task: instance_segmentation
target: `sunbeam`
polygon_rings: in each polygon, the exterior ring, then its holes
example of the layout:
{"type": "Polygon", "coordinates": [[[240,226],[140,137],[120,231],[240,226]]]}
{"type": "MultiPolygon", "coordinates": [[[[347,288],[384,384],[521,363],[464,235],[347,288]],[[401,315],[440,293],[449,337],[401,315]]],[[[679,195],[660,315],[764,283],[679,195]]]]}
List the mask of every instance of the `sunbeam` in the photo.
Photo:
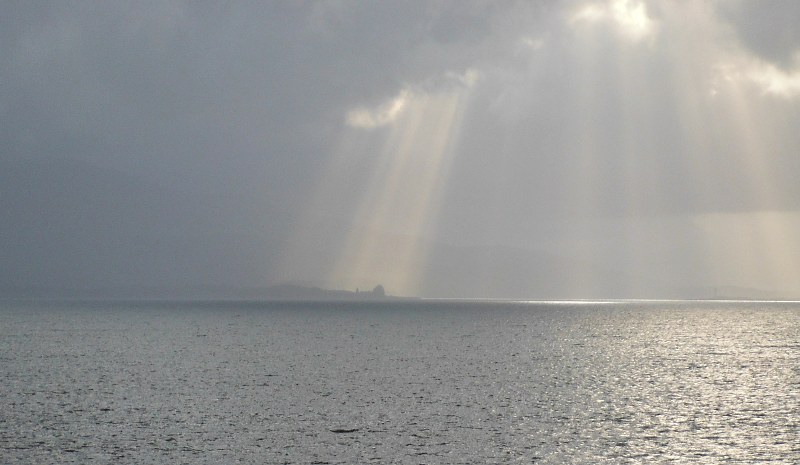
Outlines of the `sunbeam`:
{"type": "MultiPolygon", "coordinates": [[[[575,28],[576,46],[574,50],[577,71],[572,105],[581,109],[573,123],[576,136],[569,144],[568,151],[575,160],[570,178],[565,180],[566,204],[576,218],[570,221],[570,234],[580,237],[592,236],[600,237],[599,231],[593,230],[595,221],[584,221],[600,209],[598,201],[604,180],[600,146],[602,137],[597,121],[604,117],[599,110],[602,106],[596,77],[601,57],[597,49],[596,38],[591,29],[575,28]]],[[[600,277],[594,267],[581,267],[570,271],[569,283],[565,283],[569,293],[588,292],[592,295],[601,291],[600,277]]],[[[602,252],[584,239],[578,249],[593,262],[603,261],[602,252]]],[[[591,14],[586,18],[579,16],[575,18],[595,20],[591,14]]],[[[593,12],[591,11],[578,13],[582,16],[593,12]]]]}
{"type": "MultiPolygon", "coordinates": [[[[763,210],[779,204],[785,195],[776,184],[777,173],[771,171],[769,147],[775,147],[775,115],[762,114],[752,100],[771,96],[792,98],[795,76],[741,57],[735,63],[750,64],[725,76],[711,87],[715,59],[725,52],[713,47],[716,42],[700,40],[724,33],[711,19],[711,10],[701,5],[661,5],[662,25],[650,20],[643,2],[613,1],[605,3],[591,3],[579,8],[569,21],[574,33],[579,83],[574,93],[582,111],[576,117],[579,136],[572,151],[579,158],[568,188],[572,199],[569,204],[589,216],[602,210],[601,200],[616,189],[621,215],[630,219],[660,211],[662,198],[674,198],[681,186],[669,186],[672,192],[659,191],[666,185],[657,178],[662,175],[652,164],[665,155],[683,161],[675,166],[683,173],[685,194],[701,213],[687,222],[701,232],[697,276],[705,275],[711,282],[749,282],[742,276],[757,277],[762,286],[786,292],[800,278],[792,222],[779,212],[763,210]],[[724,201],[725,177],[720,178],[720,172],[738,176],[744,183],[728,189],[742,190],[759,211],[739,214],[742,221],[736,222],[737,235],[727,238],[717,224],[721,216],[701,212],[724,201]],[[663,121],[654,120],[654,111],[662,101],[671,102],[680,136],[669,153],[656,143],[663,121]],[[652,88],[645,71],[655,63],[649,53],[660,53],[668,59],[665,69],[670,70],[666,87],[652,88]],[[605,43],[599,27],[605,25],[619,31],[618,40],[605,43]],[[600,59],[616,68],[616,76],[598,75],[600,59]],[[669,42],[654,42],[662,26],[674,39],[669,42]],[[731,256],[747,269],[731,274],[731,256]],[[747,92],[746,86],[760,86],[762,96],[747,92]],[[616,108],[616,113],[599,114],[594,108],[616,108]],[[598,133],[603,116],[615,122],[602,125],[606,132],[598,133]],[[655,98],[665,91],[673,95],[672,99],[655,98]],[[595,91],[601,80],[603,95],[595,91]],[[728,156],[721,160],[719,153],[728,150],[728,156]],[[735,143],[724,142],[732,136],[735,143]]],[[[636,270],[649,269],[678,280],[671,284],[678,286],[685,263],[673,262],[672,273],[658,265],[670,262],[653,251],[661,249],[662,255],[699,239],[666,234],[650,227],[639,228],[631,222],[618,230],[627,246],[614,252],[614,260],[625,265],[617,270],[624,293],[648,288],[648,277],[636,270]]],[[[572,277],[578,288],[591,289],[599,278],[586,268],[572,277]]],[[[692,227],[673,229],[691,235],[692,227]]],[[[576,222],[576,227],[585,228],[589,222],[576,222]]],[[[602,250],[593,259],[603,259],[602,250]]]]}
{"type": "Polygon", "coordinates": [[[452,270],[459,259],[447,254],[448,247],[475,247],[471,276],[491,288],[513,280],[521,289],[551,266],[558,270],[542,288],[567,296],[645,295],[668,288],[678,296],[682,290],[758,282],[763,288],[789,292],[800,275],[792,212],[783,210],[791,193],[778,167],[790,165],[772,152],[789,125],[768,110],[773,102],[795,99],[797,76],[789,64],[781,68],[731,43],[730,31],[713,4],[612,0],[574,3],[558,17],[559,26],[543,31],[529,29],[506,43],[514,63],[488,60],[460,76],[445,71],[406,84],[379,102],[350,104],[342,113],[340,134],[285,246],[282,265],[271,281],[304,281],[340,289],[369,289],[379,283],[398,296],[419,294],[427,270],[452,270]],[[501,278],[492,264],[506,260],[487,251],[509,246],[526,250],[532,262],[501,278]],[[474,191],[475,207],[465,207],[462,177],[449,184],[451,171],[485,184],[474,191]],[[480,136],[460,134],[465,116],[480,136]],[[462,215],[493,218],[482,225],[462,215]],[[472,173],[479,165],[489,169],[479,175],[472,173]],[[729,238],[723,224],[738,232],[729,238]],[[554,123],[558,130],[543,135],[554,123]],[[554,193],[552,202],[540,194],[554,193]],[[470,231],[453,229],[472,224],[470,231]]]}
{"type": "Polygon", "coordinates": [[[353,177],[365,163],[369,154],[380,149],[383,132],[344,131],[340,138],[338,146],[332,153],[329,160],[317,178],[313,189],[309,194],[291,229],[284,246],[279,265],[273,268],[273,272],[268,278],[275,283],[316,283],[320,280],[319,270],[331,267],[337,258],[336,251],[332,249],[332,244],[337,244],[343,240],[342,230],[349,227],[348,218],[343,218],[335,212],[341,208],[340,203],[348,203],[352,199],[360,199],[361,192],[353,192],[358,187],[353,177]]]}
{"type": "Polygon", "coordinates": [[[441,196],[445,186],[469,92],[469,87],[461,86],[441,91],[405,93],[406,107],[392,126],[380,155],[380,162],[354,216],[341,253],[327,281],[335,287],[348,289],[368,287],[380,282],[394,293],[413,296],[418,290],[425,266],[430,238],[441,196]]]}
{"type": "MultiPolygon", "coordinates": [[[[661,11],[672,30],[664,31],[676,38],[665,45],[669,63],[669,99],[677,126],[677,135],[674,148],[669,155],[680,159],[686,181],[686,188],[700,201],[710,180],[714,181],[718,176],[719,169],[713,162],[714,143],[712,139],[715,125],[720,124],[711,115],[709,109],[711,94],[704,69],[713,61],[714,54],[709,41],[702,39],[709,31],[706,5],[696,3],[683,8],[666,7],[661,11]],[[687,49],[692,49],[694,53],[686,54],[687,49]]],[[[708,276],[715,284],[723,281],[714,264],[712,249],[717,242],[699,216],[692,216],[689,221],[690,229],[699,232],[695,265],[693,271],[700,276],[708,276]]]]}
{"type": "MultiPolygon", "coordinates": [[[[576,117],[577,141],[571,150],[577,158],[573,179],[567,187],[571,204],[582,218],[592,218],[608,207],[602,204],[610,191],[622,192],[621,213],[625,216],[634,216],[642,213],[647,193],[641,190],[646,186],[654,186],[642,178],[649,173],[642,157],[653,150],[646,135],[651,131],[648,109],[651,102],[642,63],[637,62],[640,46],[647,46],[643,39],[653,39],[657,27],[649,18],[644,4],[636,1],[620,0],[606,3],[590,3],[579,8],[569,19],[575,39],[577,82],[575,93],[575,105],[582,110],[576,117]],[[605,22],[619,33],[619,41],[608,41],[598,28],[605,22]],[[610,60],[611,76],[600,73],[610,60]],[[609,114],[608,107],[616,110],[609,114]]],[[[627,292],[644,277],[633,270],[644,264],[645,257],[640,248],[648,242],[639,228],[625,227],[621,231],[628,246],[619,252],[624,256],[610,261],[605,247],[595,245],[590,253],[593,262],[612,266],[614,262],[627,264],[615,269],[624,284],[622,291],[627,292]]],[[[573,273],[571,286],[577,292],[593,289],[602,293],[602,280],[597,271],[585,267],[573,273]]],[[[575,227],[584,229],[596,223],[591,220],[574,222],[575,227]]],[[[598,231],[590,236],[603,237],[598,231]]]]}
{"type": "Polygon", "coordinates": [[[783,194],[780,186],[773,181],[778,178],[772,167],[770,160],[777,155],[770,153],[770,147],[779,147],[775,142],[776,137],[772,132],[775,126],[774,115],[761,111],[757,106],[750,103],[750,97],[740,82],[735,81],[730,83],[726,94],[730,108],[729,114],[740,149],[732,153],[738,160],[739,165],[747,174],[747,185],[742,187],[752,196],[761,212],[752,218],[754,240],[750,243],[741,245],[752,252],[756,251],[762,262],[761,271],[768,282],[784,288],[795,286],[800,280],[800,267],[797,262],[798,241],[778,212],[770,211],[780,204],[783,194]]]}

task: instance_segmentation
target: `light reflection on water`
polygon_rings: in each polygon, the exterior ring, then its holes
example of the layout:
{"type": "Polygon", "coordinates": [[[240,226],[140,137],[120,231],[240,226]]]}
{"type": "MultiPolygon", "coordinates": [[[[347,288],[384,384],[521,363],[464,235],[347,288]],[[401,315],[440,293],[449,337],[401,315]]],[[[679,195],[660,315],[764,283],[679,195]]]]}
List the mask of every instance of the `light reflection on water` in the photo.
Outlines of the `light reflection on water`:
{"type": "Polygon", "coordinates": [[[557,304],[424,301],[380,304],[220,304],[56,304],[4,303],[0,316],[0,463],[76,463],[118,461],[133,463],[240,463],[617,463],[636,462],[721,463],[800,463],[800,304],[716,303],[635,303],[557,304]]]}

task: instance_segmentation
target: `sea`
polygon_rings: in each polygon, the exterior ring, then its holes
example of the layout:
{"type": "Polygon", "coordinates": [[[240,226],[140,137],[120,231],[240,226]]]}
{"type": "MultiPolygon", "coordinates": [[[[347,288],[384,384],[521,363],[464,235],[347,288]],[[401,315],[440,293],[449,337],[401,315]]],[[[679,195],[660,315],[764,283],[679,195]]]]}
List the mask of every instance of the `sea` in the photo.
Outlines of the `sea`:
{"type": "Polygon", "coordinates": [[[0,464],[126,463],[137,464],[472,464],[497,463],[584,464],[611,463],[800,464],[800,303],[778,302],[681,301],[539,302],[425,300],[360,302],[254,302],[46,301],[0,300],[0,464]]]}

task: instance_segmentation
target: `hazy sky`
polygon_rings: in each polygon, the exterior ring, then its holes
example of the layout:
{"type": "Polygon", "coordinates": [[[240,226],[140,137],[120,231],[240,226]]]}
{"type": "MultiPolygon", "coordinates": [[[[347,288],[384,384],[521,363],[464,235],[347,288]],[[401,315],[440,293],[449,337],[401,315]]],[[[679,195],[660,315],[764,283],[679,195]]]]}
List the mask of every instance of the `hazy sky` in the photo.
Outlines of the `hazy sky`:
{"type": "Polygon", "coordinates": [[[491,297],[632,297],[672,295],[692,287],[741,286],[800,294],[800,2],[793,0],[737,1],[344,1],[310,2],[276,2],[0,2],[0,292],[28,289],[218,289],[296,282],[351,289],[384,285],[389,293],[407,295],[491,297]]]}

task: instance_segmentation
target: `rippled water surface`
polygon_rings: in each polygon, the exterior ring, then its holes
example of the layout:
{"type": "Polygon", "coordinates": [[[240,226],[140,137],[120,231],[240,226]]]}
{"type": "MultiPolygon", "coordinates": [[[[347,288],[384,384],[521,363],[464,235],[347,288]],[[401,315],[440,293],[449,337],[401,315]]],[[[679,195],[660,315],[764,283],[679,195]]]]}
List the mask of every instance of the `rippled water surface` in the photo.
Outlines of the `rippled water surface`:
{"type": "Polygon", "coordinates": [[[542,304],[415,301],[411,302],[311,304],[241,303],[166,304],[0,302],[0,463],[546,463],[800,463],[800,303],[658,303],[542,304]]]}

